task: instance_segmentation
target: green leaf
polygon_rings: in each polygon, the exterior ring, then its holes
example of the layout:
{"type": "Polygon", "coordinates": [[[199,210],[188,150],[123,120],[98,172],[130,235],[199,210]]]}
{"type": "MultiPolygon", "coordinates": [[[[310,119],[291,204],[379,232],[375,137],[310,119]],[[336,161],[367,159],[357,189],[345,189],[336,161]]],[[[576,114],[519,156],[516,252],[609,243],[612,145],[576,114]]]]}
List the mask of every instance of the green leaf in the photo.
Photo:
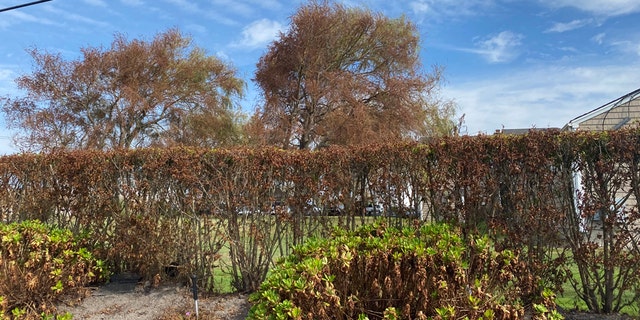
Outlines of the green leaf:
{"type": "Polygon", "coordinates": [[[63,285],[61,280],[58,280],[55,286],[51,287],[51,290],[57,293],[59,293],[63,291],[63,285]]]}

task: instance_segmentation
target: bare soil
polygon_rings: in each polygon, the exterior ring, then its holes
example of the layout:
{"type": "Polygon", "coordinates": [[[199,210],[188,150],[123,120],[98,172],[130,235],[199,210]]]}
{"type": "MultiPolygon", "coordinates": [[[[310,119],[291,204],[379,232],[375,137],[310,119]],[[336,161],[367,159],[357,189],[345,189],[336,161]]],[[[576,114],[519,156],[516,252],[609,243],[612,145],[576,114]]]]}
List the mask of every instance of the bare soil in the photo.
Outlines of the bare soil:
{"type": "MultiPolygon", "coordinates": [[[[191,290],[183,284],[175,283],[167,283],[154,287],[146,283],[140,283],[137,276],[121,276],[104,285],[90,289],[86,297],[82,299],[69,297],[57,306],[59,313],[70,312],[74,319],[99,320],[111,319],[116,320],[131,319],[150,320],[195,319],[195,305],[191,290]]],[[[250,306],[247,295],[239,294],[206,297],[199,293],[198,306],[199,319],[208,319],[241,320],[247,317],[250,306]]]]}

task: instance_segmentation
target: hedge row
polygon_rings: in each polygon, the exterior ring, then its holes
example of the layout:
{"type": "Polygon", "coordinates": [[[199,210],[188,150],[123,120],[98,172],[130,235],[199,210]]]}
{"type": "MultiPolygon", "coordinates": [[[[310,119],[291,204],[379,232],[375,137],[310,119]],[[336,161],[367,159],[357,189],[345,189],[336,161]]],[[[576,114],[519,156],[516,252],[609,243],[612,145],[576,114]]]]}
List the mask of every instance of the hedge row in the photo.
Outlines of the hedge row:
{"type": "MultiPolygon", "coordinates": [[[[620,197],[633,199],[640,195],[639,181],[640,135],[633,130],[601,133],[534,132],[519,136],[506,135],[444,138],[421,144],[395,144],[348,148],[335,147],[311,152],[273,149],[221,149],[211,150],[183,148],[101,152],[77,151],[48,154],[19,154],[0,158],[0,219],[6,222],[37,219],[76,231],[90,230],[96,254],[107,262],[113,271],[130,270],[152,277],[175,261],[185,273],[197,272],[208,290],[215,290],[212,274],[218,268],[232,276],[236,290],[253,291],[259,287],[275,257],[288,253],[292,245],[301,243],[310,236],[327,234],[336,225],[351,229],[364,222],[365,205],[380,202],[392,223],[403,224],[418,213],[422,221],[445,221],[462,230],[463,239],[478,233],[488,234],[503,248],[517,250],[541,282],[558,285],[567,275],[557,270],[566,255],[550,253],[550,248],[569,247],[577,255],[599,254],[583,236],[590,218],[597,215],[611,217],[624,215],[627,223],[637,219],[636,205],[623,207],[616,202],[620,197]],[[576,172],[580,172],[583,189],[576,198],[576,172]]],[[[617,245],[633,249],[633,227],[627,227],[629,232],[617,245]]],[[[618,219],[602,219],[619,231],[618,219]]],[[[638,257],[637,245],[633,252],[638,257]]]]}

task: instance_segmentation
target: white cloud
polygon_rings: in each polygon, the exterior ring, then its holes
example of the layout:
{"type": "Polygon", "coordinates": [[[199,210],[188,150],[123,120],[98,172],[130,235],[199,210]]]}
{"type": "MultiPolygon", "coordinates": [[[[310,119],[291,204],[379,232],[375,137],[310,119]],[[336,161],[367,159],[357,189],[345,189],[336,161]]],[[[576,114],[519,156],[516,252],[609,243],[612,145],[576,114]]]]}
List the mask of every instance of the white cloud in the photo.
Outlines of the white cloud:
{"type": "Polygon", "coordinates": [[[53,14],[58,17],[58,20],[63,22],[66,20],[70,26],[77,27],[78,23],[89,25],[96,28],[104,28],[109,27],[109,23],[93,19],[81,14],[74,13],[70,11],[61,10],[51,6],[52,7],[47,7],[47,11],[53,14]]]}
{"type": "MultiPolygon", "coordinates": [[[[14,80],[18,75],[16,71],[18,66],[12,65],[0,65],[0,97],[10,96],[15,96],[19,94],[19,91],[16,86],[14,80]]],[[[11,137],[15,132],[7,129],[3,119],[0,118],[0,155],[5,155],[15,153],[18,151],[13,145],[11,137]]]]}
{"type": "Polygon", "coordinates": [[[228,54],[223,51],[219,51],[215,53],[215,56],[224,61],[232,61],[229,56],[228,54]]]}
{"type": "Polygon", "coordinates": [[[233,0],[211,0],[212,5],[216,8],[223,8],[227,12],[233,15],[237,16],[237,15],[245,17],[249,17],[254,13],[257,8],[254,6],[243,3],[243,1],[233,0]]]}
{"type": "Polygon", "coordinates": [[[591,38],[592,41],[599,45],[603,44],[604,40],[604,39],[606,35],[605,33],[599,33],[591,38]]]}
{"type": "Polygon", "coordinates": [[[496,35],[476,42],[477,49],[465,50],[467,51],[479,54],[491,63],[499,63],[508,62],[516,58],[519,54],[517,48],[521,45],[521,41],[524,37],[523,35],[511,32],[512,31],[503,31],[496,35]]]}
{"type": "Polygon", "coordinates": [[[579,53],[579,50],[574,47],[570,46],[563,46],[556,48],[559,49],[561,51],[571,53],[579,53]]]}
{"type": "Polygon", "coordinates": [[[640,12],[640,1],[636,0],[538,0],[543,4],[555,8],[570,7],[591,13],[597,16],[603,16],[608,17],[640,12]]]}
{"type": "Polygon", "coordinates": [[[561,22],[556,23],[550,28],[545,31],[546,32],[555,32],[560,33],[573,30],[578,29],[587,25],[593,21],[590,19],[583,19],[581,20],[574,20],[570,22],[566,23],[559,23],[561,22]]]}
{"type": "Polygon", "coordinates": [[[90,5],[96,6],[99,7],[107,7],[107,3],[102,0],[84,0],[84,2],[90,5]]]}
{"type": "Polygon", "coordinates": [[[495,6],[494,1],[490,0],[414,0],[409,3],[409,6],[414,14],[420,15],[427,14],[433,18],[442,18],[454,16],[466,16],[475,15],[487,11],[487,9],[495,6]]]}
{"type": "Polygon", "coordinates": [[[615,41],[610,44],[615,47],[621,52],[627,54],[631,54],[640,57],[640,43],[637,41],[627,40],[624,40],[620,41],[615,41]]]}
{"type": "Polygon", "coordinates": [[[204,34],[206,33],[208,29],[204,26],[200,24],[199,24],[191,23],[193,24],[188,24],[185,26],[186,30],[192,31],[197,33],[204,34]]]}
{"type": "Polygon", "coordinates": [[[190,12],[197,12],[201,11],[197,4],[190,1],[184,0],[164,0],[167,2],[175,5],[181,7],[179,8],[190,12]]]}
{"type": "MultiPolygon", "coordinates": [[[[232,17],[236,16],[225,11],[231,10],[230,6],[234,6],[236,5],[231,3],[229,7],[225,4],[221,4],[217,2],[217,0],[212,3],[212,7],[200,6],[201,2],[197,2],[185,0],[163,0],[166,2],[175,5],[179,9],[195,15],[202,15],[216,22],[226,25],[236,25],[236,22],[232,17]],[[222,7],[225,10],[221,10],[222,7]]],[[[229,0],[222,0],[227,1],[229,0]]]]}
{"type": "Polygon", "coordinates": [[[29,14],[19,10],[12,10],[14,11],[3,12],[3,19],[0,19],[0,30],[16,24],[24,22],[31,23],[36,23],[44,25],[59,25],[59,23],[49,19],[45,18],[38,17],[34,15],[29,14]]]}
{"type": "Polygon", "coordinates": [[[262,20],[257,20],[244,27],[242,31],[242,39],[238,42],[232,44],[233,47],[242,47],[252,49],[263,47],[276,38],[279,32],[283,30],[283,26],[279,22],[267,19],[260,19],[262,20]]]}
{"type": "Polygon", "coordinates": [[[538,128],[561,127],[574,118],[638,88],[640,81],[640,73],[629,70],[640,70],[640,64],[633,65],[609,65],[578,67],[544,66],[539,65],[528,69],[512,70],[507,74],[481,79],[469,79],[444,88],[443,93],[445,97],[454,98],[460,107],[459,114],[465,114],[466,132],[472,135],[479,133],[492,134],[496,129],[507,128],[538,128]]]}
{"type": "Polygon", "coordinates": [[[250,2],[255,5],[257,5],[263,8],[275,11],[280,10],[282,9],[283,5],[277,0],[251,0],[250,2]]]}
{"type": "Polygon", "coordinates": [[[0,96],[4,96],[10,92],[14,89],[14,85],[12,83],[16,75],[12,67],[0,65],[0,96]]]}
{"type": "Polygon", "coordinates": [[[121,2],[122,3],[128,6],[133,6],[135,7],[144,5],[144,2],[141,0],[120,0],[121,2]]]}
{"type": "Polygon", "coordinates": [[[425,1],[412,1],[409,5],[414,14],[419,15],[423,14],[427,14],[431,11],[431,7],[430,4],[425,1]]]}

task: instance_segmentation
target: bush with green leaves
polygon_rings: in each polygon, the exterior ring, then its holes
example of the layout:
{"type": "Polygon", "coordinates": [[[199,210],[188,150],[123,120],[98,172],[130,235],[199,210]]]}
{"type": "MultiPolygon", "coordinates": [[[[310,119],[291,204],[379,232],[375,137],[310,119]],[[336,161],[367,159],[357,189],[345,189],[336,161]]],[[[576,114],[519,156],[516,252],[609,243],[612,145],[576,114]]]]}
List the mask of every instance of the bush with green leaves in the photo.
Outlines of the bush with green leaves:
{"type": "Polygon", "coordinates": [[[71,231],[50,226],[39,221],[31,220],[18,223],[0,224],[0,317],[10,315],[16,318],[45,317],[56,312],[55,305],[56,299],[66,294],[79,293],[87,284],[100,280],[108,275],[102,261],[96,259],[90,251],[83,247],[88,235],[74,235],[71,231]]]}
{"type": "Polygon", "coordinates": [[[524,317],[525,310],[522,297],[540,293],[539,308],[532,308],[533,312],[540,309],[549,315],[555,307],[553,300],[543,298],[542,293],[547,291],[537,286],[533,277],[515,252],[508,250],[497,250],[488,237],[470,237],[470,243],[464,243],[458,230],[444,224],[435,224],[399,229],[388,227],[382,222],[366,225],[352,232],[337,230],[331,238],[315,239],[295,248],[292,254],[280,260],[257,292],[249,298],[254,303],[248,319],[501,319],[519,319],[524,317]]]}

